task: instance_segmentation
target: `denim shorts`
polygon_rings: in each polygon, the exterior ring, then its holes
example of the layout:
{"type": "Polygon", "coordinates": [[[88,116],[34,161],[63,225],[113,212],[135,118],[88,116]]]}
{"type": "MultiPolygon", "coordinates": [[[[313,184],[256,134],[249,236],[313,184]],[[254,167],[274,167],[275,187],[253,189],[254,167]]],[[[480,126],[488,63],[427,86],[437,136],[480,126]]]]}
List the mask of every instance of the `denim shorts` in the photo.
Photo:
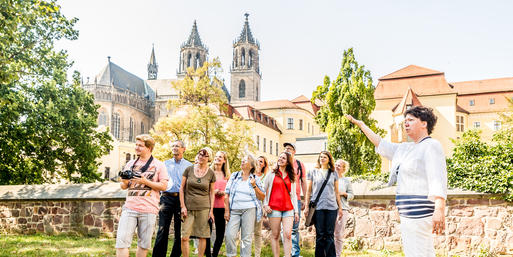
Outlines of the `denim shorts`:
{"type": "Polygon", "coordinates": [[[135,230],[137,229],[138,241],[138,246],[144,249],[149,249],[151,246],[151,242],[156,222],[156,214],[150,213],[143,213],[136,211],[123,207],[121,216],[119,221],[116,239],[116,248],[128,248],[130,247],[135,230]]]}
{"type": "Polygon", "coordinates": [[[294,210],[286,211],[282,211],[272,210],[272,212],[268,214],[267,213],[267,217],[272,218],[277,218],[290,217],[294,217],[294,210]]]}

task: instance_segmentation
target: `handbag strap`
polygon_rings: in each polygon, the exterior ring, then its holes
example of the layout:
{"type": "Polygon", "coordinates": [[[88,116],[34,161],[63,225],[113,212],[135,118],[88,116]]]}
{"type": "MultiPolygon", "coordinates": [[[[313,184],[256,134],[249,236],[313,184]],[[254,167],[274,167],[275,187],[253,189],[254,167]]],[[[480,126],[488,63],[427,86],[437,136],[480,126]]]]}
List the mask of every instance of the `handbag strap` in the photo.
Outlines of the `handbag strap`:
{"type": "Polygon", "coordinates": [[[329,171],[327,176],[321,187],[319,192],[316,198],[315,203],[316,205],[317,203],[318,202],[321,195],[329,179],[331,174],[334,171],[329,171]]]}
{"type": "Polygon", "coordinates": [[[285,181],[281,175],[282,174],[277,174],[280,172],[278,171],[276,175],[281,178],[288,192],[290,193],[290,191],[285,181]]]}

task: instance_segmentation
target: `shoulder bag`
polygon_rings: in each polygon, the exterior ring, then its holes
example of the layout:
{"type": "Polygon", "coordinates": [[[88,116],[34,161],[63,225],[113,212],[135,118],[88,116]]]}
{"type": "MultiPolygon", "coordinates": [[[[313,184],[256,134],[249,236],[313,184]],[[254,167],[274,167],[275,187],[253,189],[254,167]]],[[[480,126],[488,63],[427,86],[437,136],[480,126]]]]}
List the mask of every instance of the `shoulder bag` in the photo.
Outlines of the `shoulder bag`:
{"type": "Polygon", "coordinates": [[[332,172],[335,172],[333,171],[328,171],[328,174],[325,181],[324,181],[316,198],[315,201],[310,201],[308,208],[309,208],[308,215],[305,220],[305,226],[309,227],[310,226],[314,224],[315,224],[314,214],[316,209],[316,206],[323,191],[329,179],[332,172]]]}

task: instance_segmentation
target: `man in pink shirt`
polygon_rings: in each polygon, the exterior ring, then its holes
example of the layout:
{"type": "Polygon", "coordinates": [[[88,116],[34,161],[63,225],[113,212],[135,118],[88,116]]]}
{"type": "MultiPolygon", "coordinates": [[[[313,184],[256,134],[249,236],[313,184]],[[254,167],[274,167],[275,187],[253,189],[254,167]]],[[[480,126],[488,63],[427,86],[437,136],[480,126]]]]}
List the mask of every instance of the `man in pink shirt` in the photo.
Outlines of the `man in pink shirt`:
{"type": "MultiPolygon", "coordinates": [[[[283,144],[285,151],[291,154],[293,159],[293,166],[298,178],[296,182],[297,185],[301,185],[296,187],[297,192],[298,206],[298,210],[300,207],[299,216],[301,213],[305,208],[305,204],[301,198],[301,189],[306,193],[306,172],[304,164],[300,161],[295,159],[296,148],[294,144],[287,142],[283,144]]],[[[299,220],[293,224],[292,235],[292,257],[300,257],[299,236],[299,220]]]]}
{"type": "Polygon", "coordinates": [[[120,185],[122,189],[128,189],[125,204],[122,209],[122,213],[119,222],[116,239],[116,256],[121,257],[129,257],[129,249],[136,227],[138,236],[138,248],[136,254],[137,257],[143,257],[147,255],[148,250],[151,246],[151,241],[155,226],[156,220],[156,216],[159,211],[159,205],[160,191],[166,190],[168,178],[168,175],[164,164],[158,160],[153,158],[152,153],[155,143],[154,139],[146,134],[136,136],[136,142],[135,151],[138,158],[127,163],[123,172],[124,174],[120,173],[121,181],[120,185]],[[131,173],[134,175],[127,177],[127,173],[131,173]]]}

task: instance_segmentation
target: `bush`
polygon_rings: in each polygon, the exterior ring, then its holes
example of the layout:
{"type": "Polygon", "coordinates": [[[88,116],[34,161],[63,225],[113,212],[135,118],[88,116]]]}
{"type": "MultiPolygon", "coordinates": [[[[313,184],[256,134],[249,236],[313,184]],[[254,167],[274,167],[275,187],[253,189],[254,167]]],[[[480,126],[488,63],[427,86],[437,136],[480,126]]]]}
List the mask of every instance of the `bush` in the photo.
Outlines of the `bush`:
{"type": "Polygon", "coordinates": [[[456,187],[481,192],[501,195],[504,200],[513,201],[513,141],[510,135],[503,133],[497,133],[494,137],[491,143],[485,143],[480,139],[479,131],[473,130],[469,130],[463,134],[462,138],[454,141],[456,145],[454,149],[453,157],[447,160],[448,182],[450,187],[456,187]]]}

